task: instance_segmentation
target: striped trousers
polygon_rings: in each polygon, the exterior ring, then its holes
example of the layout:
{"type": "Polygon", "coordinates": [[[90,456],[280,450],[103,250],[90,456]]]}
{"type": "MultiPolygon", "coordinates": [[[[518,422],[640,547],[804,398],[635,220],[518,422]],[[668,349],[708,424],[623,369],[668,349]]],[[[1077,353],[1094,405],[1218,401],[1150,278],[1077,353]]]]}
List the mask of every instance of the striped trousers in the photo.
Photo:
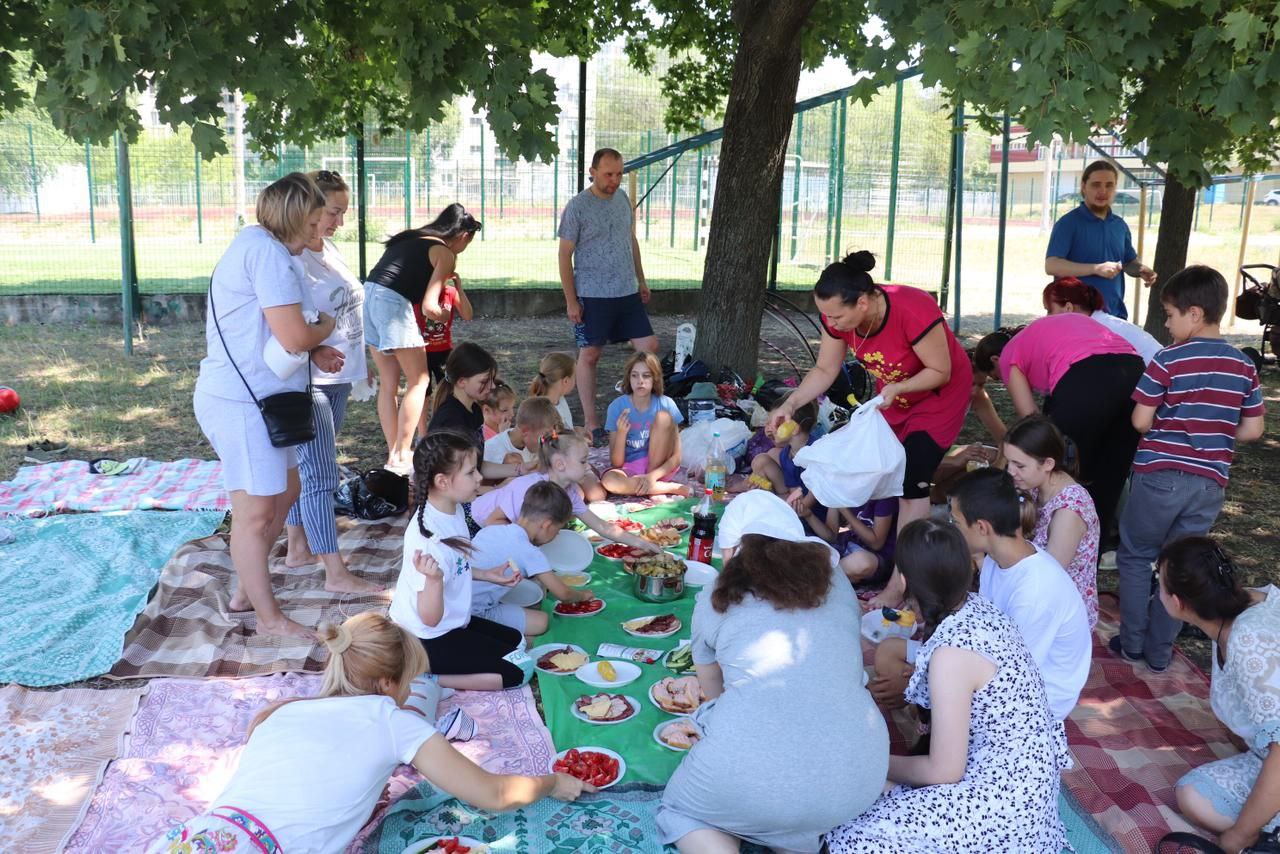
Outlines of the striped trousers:
{"type": "Polygon", "coordinates": [[[339,484],[339,473],[337,461],[336,436],[343,423],[348,398],[352,384],[312,385],[313,412],[316,434],[313,440],[297,447],[301,491],[298,499],[290,509],[287,519],[287,525],[302,525],[311,551],[317,555],[337,553],[338,549],[333,493],[339,484]]]}

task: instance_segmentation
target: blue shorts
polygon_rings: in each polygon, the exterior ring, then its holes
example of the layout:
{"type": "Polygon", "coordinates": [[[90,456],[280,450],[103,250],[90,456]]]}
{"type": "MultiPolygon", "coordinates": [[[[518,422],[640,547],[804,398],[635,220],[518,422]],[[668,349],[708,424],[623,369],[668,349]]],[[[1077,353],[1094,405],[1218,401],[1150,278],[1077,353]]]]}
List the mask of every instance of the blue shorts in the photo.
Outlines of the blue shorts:
{"type": "Polygon", "coordinates": [[[366,282],[364,286],[364,335],[366,343],[377,351],[388,353],[398,349],[423,348],[424,339],[415,319],[411,303],[398,293],[375,282],[366,282]]]}
{"type": "Polygon", "coordinates": [[[624,297],[608,298],[578,297],[583,310],[583,321],[574,325],[575,344],[579,348],[626,342],[651,336],[653,332],[644,304],[638,292],[624,297]]]}

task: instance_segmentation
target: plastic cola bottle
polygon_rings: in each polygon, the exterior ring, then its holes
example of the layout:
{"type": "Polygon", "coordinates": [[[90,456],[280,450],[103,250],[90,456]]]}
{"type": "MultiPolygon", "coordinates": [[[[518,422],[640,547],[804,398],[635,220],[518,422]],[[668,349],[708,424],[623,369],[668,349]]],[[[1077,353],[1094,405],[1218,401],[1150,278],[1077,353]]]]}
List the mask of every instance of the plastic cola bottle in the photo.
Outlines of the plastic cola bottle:
{"type": "Polygon", "coordinates": [[[688,559],[710,564],[712,551],[714,546],[717,520],[712,494],[712,489],[704,489],[704,496],[694,511],[687,555],[688,559]]]}
{"type": "Polygon", "coordinates": [[[727,458],[719,432],[714,432],[713,437],[704,466],[704,487],[711,492],[713,499],[717,502],[723,502],[725,497],[728,472],[727,458]]]}

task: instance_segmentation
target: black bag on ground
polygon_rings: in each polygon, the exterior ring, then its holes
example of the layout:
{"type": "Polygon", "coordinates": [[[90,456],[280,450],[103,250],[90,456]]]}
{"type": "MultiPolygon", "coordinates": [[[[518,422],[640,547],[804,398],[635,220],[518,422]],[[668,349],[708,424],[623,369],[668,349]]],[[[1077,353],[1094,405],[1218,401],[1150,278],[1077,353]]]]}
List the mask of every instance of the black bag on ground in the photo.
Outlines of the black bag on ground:
{"type": "Polygon", "coordinates": [[[402,514],[408,509],[409,478],[379,467],[345,480],[334,492],[335,512],[366,520],[375,520],[402,514]]]}

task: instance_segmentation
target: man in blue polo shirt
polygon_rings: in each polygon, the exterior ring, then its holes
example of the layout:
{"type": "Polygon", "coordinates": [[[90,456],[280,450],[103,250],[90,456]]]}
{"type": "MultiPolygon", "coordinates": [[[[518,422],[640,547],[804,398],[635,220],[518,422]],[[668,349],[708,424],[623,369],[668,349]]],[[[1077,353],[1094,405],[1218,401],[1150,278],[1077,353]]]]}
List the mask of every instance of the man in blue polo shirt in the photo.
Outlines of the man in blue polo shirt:
{"type": "Polygon", "coordinates": [[[1128,317],[1124,299],[1124,274],[1140,277],[1148,287],[1156,281],[1156,272],[1140,262],[1132,245],[1131,234],[1126,222],[1111,210],[1118,179],[1118,171],[1110,162],[1099,160],[1088,165],[1082,176],[1082,204],[1058,219],[1053,228],[1046,252],[1045,272],[1055,278],[1074,277],[1098,289],[1105,299],[1107,313],[1122,318],[1128,317]]]}

